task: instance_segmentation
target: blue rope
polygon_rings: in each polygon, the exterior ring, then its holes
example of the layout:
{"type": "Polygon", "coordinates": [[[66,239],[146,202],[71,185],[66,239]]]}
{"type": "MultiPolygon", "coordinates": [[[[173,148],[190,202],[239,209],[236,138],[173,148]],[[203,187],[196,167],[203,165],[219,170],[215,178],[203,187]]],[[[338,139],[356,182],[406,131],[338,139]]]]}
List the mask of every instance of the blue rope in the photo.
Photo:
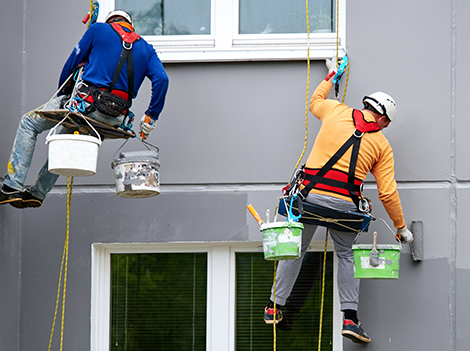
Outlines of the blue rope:
{"type": "Polygon", "coordinates": [[[93,4],[93,13],[89,23],[90,25],[94,24],[97,20],[99,12],[99,3],[95,1],[93,4]]]}

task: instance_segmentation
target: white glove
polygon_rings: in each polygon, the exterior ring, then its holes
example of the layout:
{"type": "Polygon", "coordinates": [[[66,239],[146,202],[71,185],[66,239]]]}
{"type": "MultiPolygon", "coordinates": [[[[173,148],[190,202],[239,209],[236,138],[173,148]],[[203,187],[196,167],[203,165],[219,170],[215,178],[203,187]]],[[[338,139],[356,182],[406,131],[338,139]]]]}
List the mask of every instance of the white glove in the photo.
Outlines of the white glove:
{"type": "Polygon", "coordinates": [[[407,244],[411,243],[413,240],[413,234],[409,231],[407,227],[405,226],[404,228],[398,229],[397,228],[397,233],[395,237],[396,239],[402,243],[407,244]]]}
{"type": "Polygon", "coordinates": [[[149,116],[145,115],[141,117],[140,124],[140,133],[143,140],[149,137],[149,136],[153,129],[155,129],[157,122],[156,120],[152,119],[149,116]]]}
{"type": "Polygon", "coordinates": [[[335,71],[336,73],[337,67],[337,61],[338,61],[336,56],[335,56],[330,59],[326,59],[325,63],[328,70],[328,73],[332,73],[330,72],[335,71]]]}

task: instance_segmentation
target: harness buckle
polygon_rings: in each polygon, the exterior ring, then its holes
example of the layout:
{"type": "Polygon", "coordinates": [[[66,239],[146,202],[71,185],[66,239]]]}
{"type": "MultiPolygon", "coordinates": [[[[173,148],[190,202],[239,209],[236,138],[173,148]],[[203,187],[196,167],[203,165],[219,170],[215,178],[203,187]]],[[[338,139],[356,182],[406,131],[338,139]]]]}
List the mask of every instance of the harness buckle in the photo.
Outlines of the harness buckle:
{"type": "Polygon", "coordinates": [[[124,41],[122,41],[123,48],[126,50],[131,50],[133,45],[132,43],[127,43],[124,41]],[[130,46],[126,46],[126,44],[128,45],[130,46]]]}
{"type": "Polygon", "coordinates": [[[364,132],[361,132],[356,129],[355,129],[353,133],[355,137],[360,138],[364,135],[364,132]]]}

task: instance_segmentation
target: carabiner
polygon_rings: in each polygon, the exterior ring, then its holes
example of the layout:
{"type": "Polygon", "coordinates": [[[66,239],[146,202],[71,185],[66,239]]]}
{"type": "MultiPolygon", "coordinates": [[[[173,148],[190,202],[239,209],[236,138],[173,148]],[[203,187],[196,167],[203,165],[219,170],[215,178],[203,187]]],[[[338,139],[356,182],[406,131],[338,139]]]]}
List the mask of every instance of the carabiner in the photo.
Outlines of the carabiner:
{"type": "Polygon", "coordinates": [[[288,211],[288,218],[287,216],[288,222],[296,222],[301,218],[302,214],[302,203],[300,199],[299,200],[297,195],[295,195],[291,197],[291,199],[288,211]],[[298,210],[299,214],[298,216],[294,216],[292,212],[292,210],[293,204],[295,200],[298,200],[298,210]]]}

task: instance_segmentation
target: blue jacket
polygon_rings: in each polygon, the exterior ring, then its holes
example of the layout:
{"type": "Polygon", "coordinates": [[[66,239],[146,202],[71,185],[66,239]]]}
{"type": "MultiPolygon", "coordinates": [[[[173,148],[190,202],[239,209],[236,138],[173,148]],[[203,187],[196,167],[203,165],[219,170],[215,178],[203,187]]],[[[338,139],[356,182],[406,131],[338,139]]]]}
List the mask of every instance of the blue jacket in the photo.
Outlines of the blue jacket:
{"type": "MultiPolygon", "coordinates": [[[[99,87],[107,88],[110,84],[122,50],[122,45],[120,37],[108,23],[96,23],[90,26],[74,49],[63,67],[59,82],[59,88],[64,83],[72,72],[80,63],[85,62],[84,71],[82,79],[99,87]]],[[[136,97],[139,89],[145,77],[149,78],[152,83],[152,93],[149,106],[145,113],[153,119],[157,120],[163,108],[168,87],[168,77],[159,58],[151,45],[141,38],[133,44],[132,51],[134,67],[134,98],[136,97]]],[[[114,89],[127,91],[127,64],[124,64],[114,89]]]]}

